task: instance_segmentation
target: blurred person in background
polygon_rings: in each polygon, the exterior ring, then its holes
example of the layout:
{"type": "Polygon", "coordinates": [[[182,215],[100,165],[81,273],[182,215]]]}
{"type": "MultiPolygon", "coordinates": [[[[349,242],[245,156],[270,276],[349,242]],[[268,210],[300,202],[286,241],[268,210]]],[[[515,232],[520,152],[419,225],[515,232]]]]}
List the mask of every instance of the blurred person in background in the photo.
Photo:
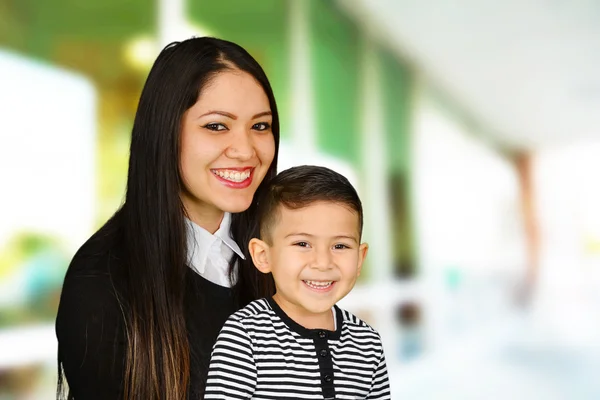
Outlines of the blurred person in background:
{"type": "Polygon", "coordinates": [[[181,399],[202,398],[211,350],[222,325],[231,314],[251,301],[274,293],[273,279],[254,268],[246,245],[256,230],[254,192],[266,181],[275,175],[279,142],[279,122],[276,104],[270,84],[261,66],[242,48],[234,43],[213,38],[193,38],[166,46],[155,61],[143,89],[133,125],[125,202],[111,219],[79,249],[71,262],[65,278],[56,323],[58,343],[58,398],[79,399],[181,399]]]}

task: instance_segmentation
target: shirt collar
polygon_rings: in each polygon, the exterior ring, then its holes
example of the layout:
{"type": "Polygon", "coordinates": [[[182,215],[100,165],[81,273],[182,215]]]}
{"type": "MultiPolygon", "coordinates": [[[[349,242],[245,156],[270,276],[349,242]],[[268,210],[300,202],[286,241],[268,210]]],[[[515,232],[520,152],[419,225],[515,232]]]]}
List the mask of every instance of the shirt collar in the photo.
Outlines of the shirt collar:
{"type": "Polygon", "coordinates": [[[221,241],[235,253],[243,259],[246,259],[240,248],[230,235],[231,214],[225,212],[219,228],[214,235],[209,232],[186,217],[185,219],[186,231],[187,253],[187,259],[188,265],[198,271],[198,273],[203,274],[205,270],[207,259],[210,253],[210,249],[216,241],[221,241]]]}
{"type": "Polygon", "coordinates": [[[219,228],[214,235],[219,238],[234,252],[243,259],[245,259],[243,252],[238,245],[233,239],[230,232],[231,220],[231,213],[225,213],[219,228]]]}

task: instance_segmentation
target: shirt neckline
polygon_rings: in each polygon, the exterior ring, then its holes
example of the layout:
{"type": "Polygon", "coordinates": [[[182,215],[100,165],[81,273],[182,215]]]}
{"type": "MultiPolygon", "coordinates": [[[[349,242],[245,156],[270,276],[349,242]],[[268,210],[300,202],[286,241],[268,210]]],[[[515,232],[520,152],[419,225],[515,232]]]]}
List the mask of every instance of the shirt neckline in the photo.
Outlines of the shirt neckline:
{"type": "Polygon", "coordinates": [[[289,329],[297,333],[303,337],[311,339],[339,339],[341,335],[341,331],[343,320],[343,316],[340,308],[336,305],[333,306],[333,311],[335,314],[334,320],[336,324],[335,330],[333,331],[325,329],[309,329],[304,327],[295,321],[285,313],[272,297],[268,297],[267,301],[270,306],[277,316],[287,325],[289,329]]]}

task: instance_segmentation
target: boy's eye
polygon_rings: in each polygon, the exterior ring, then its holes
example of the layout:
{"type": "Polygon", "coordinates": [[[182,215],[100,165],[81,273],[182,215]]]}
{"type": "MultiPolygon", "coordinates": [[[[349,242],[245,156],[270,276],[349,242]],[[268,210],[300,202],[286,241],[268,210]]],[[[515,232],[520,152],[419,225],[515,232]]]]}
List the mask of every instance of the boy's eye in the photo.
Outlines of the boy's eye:
{"type": "Polygon", "coordinates": [[[204,129],[205,128],[212,131],[222,131],[227,129],[228,128],[224,125],[220,123],[211,123],[204,125],[204,129]]]}
{"type": "Polygon", "coordinates": [[[302,242],[297,242],[294,244],[295,246],[304,247],[309,247],[309,244],[307,242],[301,241],[302,242]]]}
{"type": "Polygon", "coordinates": [[[271,125],[270,124],[265,122],[260,122],[262,123],[257,123],[253,125],[252,129],[259,131],[264,131],[269,129],[271,125]]]}
{"type": "Polygon", "coordinates": [[[339,250],[345,249],[349,249],[351,247],[345,244],[336,244],[335,246],[334,244],[334,249],[339,250]]]}

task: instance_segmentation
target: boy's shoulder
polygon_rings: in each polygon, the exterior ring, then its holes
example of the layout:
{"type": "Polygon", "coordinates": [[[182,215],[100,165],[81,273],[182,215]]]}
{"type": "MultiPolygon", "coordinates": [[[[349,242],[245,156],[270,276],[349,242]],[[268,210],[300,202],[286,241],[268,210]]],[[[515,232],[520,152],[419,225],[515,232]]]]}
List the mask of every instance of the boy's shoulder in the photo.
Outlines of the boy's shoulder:
{"type": "Polygon", "coordinates": [[[251,302],[244,307],[240,309],[234,313],[229,317],[229,321],[233,321],[242,322],[251,319],[258,319],[268,317],[272,310],[266,298],[262,298],[251,302]]]}
{"type": "Polygon", "coordinates": [[[378,339],[380,338],[379,332],[369,324],[352,313],[336,305],[336,309],[338,309],[342,316],[342,323],[350,328],[351,333],[361,333],[366,334],[378,339]]]}

